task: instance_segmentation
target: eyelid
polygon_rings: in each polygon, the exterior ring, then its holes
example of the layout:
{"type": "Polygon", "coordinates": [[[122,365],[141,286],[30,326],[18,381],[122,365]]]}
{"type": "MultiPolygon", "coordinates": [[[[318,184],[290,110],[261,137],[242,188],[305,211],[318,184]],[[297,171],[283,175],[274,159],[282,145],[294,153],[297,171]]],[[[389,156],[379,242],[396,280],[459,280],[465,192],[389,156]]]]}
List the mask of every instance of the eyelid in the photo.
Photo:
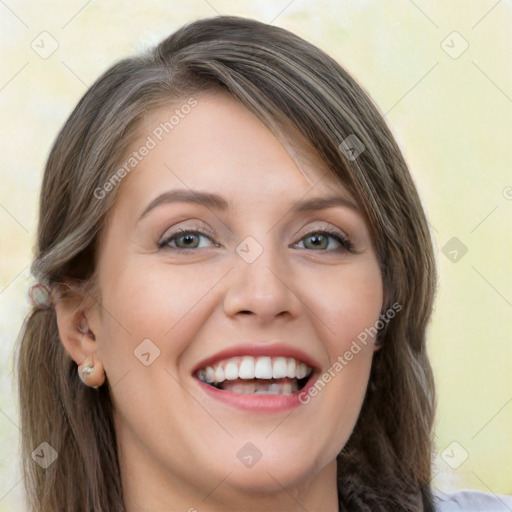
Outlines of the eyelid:
{"type": "MultiPolygon", "coordinates": [[[[294,246],[301,242],[303,239],[308,237],[314,234],[324,234],[336,240],[343,248],[345,250],[353,254],[358,254],[359,252],[355,248],[353,243],[349,237],[337,228],[326,226],[327,227],[313,228],[309,230],[300,237],[298,242],[294,244],[294,246]]],[[[325,253],[334,253],[339,252],[336,250],[325,250],[325,253]]],[[[322,250],[318,251],[312,251],[315,252],[322,252],[322,250]]]]}
{"type": "MultiPolygon", "coordinates": [[[[323,231],[330,235],[334,235],[339,237],[347,241],[354,250],[353,252],[355,253],[359,252],[355,250],[353,241],[351,236],[347,232],[331,222],[323,220],[310,220],[302,227],[311,225],[312,223],[314,227],[306,227],[307,231],[301,235],[301,239],[314,233],[321,232],[323,231]]],[[[302,228],[298,231],[302,233],[302,228]]]]}
{"type": "Polygon", "coordinates": [[[158,245],[164,243],[172,237],[180,234],[181,233],[190,233],[188,232],[198,233],[210,237],[215,242],[215,236],[213,232],[209,229],[201,225],[191,225],[193,226],[179,227],[175,228],[174,226],[165,230],[159,238],[158,245]]]}
{"type": "MultiPolygon", "coordinates": [[[[348,235],[344,233],[344,231],[328,222],[321,220],[319,224],[315,224],[314,227],[306,227],[307,231],[301,235],[301,238],[310,234],[315,233],[319,231],[324,231],[341,236],[349,241],[348,235]]],[[[304,225],[308,226],[312,223],[309,222],[304,225]]],[[[299,233],[301,232],[303,228],[299,229],[299,233]]]]}
{"type": "MultiPolygon", "coordinates": [[[[291,244],[294,247],[300,243],[305,238],[314,234],[324,234],[336,240],[341,245],[341,249],[330,250],[325,249],[317,251],[311,250],[323,254],[337,253],[342,249],[352,254],[359,254],[350,238],[340,229],[324,222],[323,225],[309,228],[308,231],[302,234],[297,241],[291,244]]],[[[189,227],[180,227],[175,229],[171,228],[167,229],[161,237],[157,245],[160,250],[168,249],[177,252],[184,252],[197,251],[199,248],[182,248],[169,246],[170,241],[182,234],[193,234],[206,237],[212,242],[214,248],[222,245],[217,242],[214,234],[208,229],[204,227],[191,226],[189,227]]],[[[312,249],[303,249],[307,251],[312,249]]]]}

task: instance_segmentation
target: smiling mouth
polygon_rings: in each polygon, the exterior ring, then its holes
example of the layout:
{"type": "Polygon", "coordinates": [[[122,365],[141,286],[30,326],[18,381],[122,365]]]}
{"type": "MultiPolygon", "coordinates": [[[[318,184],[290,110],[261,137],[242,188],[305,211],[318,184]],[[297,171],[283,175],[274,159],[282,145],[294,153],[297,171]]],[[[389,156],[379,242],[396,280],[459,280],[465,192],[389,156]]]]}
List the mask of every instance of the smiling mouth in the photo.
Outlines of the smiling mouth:
{"type": "Polygon", "coordinates": [[[276,357],[262,356],[258,357],[246,356],[238,356],[220,361],[210,366],[206,366],[196,371],[196,377],[203,382],[215,388],[241,394],[255,394],[290,395],[299,391],[305,386],[314,370],[305,363],[290,357],[276,357]]]}

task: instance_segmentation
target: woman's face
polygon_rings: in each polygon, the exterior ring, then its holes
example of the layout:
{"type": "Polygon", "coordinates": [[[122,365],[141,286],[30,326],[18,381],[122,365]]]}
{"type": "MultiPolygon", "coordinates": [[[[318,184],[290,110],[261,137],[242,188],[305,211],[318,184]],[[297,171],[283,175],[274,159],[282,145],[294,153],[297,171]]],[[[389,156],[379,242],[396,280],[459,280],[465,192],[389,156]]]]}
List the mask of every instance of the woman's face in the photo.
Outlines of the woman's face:
{"type": "Polygon", "coordinates": [[[220,92],[197,97],[195,107],[180,109],[180,104],[148,114],[127,159],[137,150],[141,160],[120,185],[121,191],[100,249],[98,269],[102,306],[88,318],[112,392],[123,484],[131,501],[160,507],[172,497],[187,506],[221,499],[251,493],[259,497],[295,487],[294,500],[310,489],[336,485],[336,457],[354,428],[364,397],[375,347],[373,337],[361,335],[378,321],[383,299],[382,279],[367,227],[355,202],[320,162],[294,160],[267,128],[234,99],[220,92]],[[335,196],[341,200],[328,206],[314,201],[335,196]],[[293,392],[306,381],[310,371],[312,375],[303,390],[293,392]],[[168,123],[177,108],[181,114],[168,123]],[[343,238],[350,240],[349,250],[344,245],[343,238]],[[317,379],[316,393],[311,387],[317,379]]]}

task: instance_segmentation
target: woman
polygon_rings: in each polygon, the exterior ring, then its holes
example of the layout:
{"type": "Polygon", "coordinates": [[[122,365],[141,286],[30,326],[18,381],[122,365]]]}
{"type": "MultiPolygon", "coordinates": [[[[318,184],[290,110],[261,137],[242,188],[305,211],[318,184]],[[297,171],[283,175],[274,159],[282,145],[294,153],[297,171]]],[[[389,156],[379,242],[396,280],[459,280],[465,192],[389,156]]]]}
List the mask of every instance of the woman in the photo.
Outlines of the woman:
{"type": "Polygon", "coordinates": [[[86,93],[59,134],[47,162],[42,188],[37,253],[31,270],[42,283],[31,290],[35,305],[23,332],[18,363],[26,485],[34,511],[234,510],[422,511],[442,510],[431,491],[432,426],[435,406],[434,387],[424,333],[431,314],[436,278],[431,239],[418,195],[396,143],[371,99],[344,69],[319,49],[283,29],[242,18],[220,17],[198,21],[181,28],[147,54],[123,60],[112,67],[86,93]]]}

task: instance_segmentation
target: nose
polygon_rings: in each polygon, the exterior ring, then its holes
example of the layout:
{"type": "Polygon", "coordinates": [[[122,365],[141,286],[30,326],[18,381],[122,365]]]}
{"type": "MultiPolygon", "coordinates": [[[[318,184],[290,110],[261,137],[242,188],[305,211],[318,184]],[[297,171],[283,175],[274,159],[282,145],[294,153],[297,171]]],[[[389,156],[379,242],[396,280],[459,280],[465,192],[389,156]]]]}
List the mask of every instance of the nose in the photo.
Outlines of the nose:
{"type": "Polygon", "coordinates": [[[264,246],[258,243],[250,236],[246,244],[242,242],[234,255],[234,269],[229,273],[230,277],[227,290],[224,299],[224,310],[227,315],[233,318],[243,315],[252,315],[259,321],[263,323],[272,321],[277,318],[289,320],[298,316],[302,305],[301,301],[295,289],[293,273],[283,254],[269,243],[264,246]]]}

